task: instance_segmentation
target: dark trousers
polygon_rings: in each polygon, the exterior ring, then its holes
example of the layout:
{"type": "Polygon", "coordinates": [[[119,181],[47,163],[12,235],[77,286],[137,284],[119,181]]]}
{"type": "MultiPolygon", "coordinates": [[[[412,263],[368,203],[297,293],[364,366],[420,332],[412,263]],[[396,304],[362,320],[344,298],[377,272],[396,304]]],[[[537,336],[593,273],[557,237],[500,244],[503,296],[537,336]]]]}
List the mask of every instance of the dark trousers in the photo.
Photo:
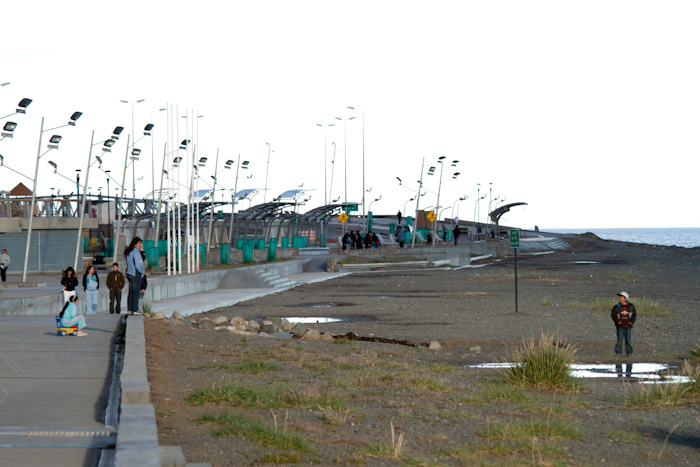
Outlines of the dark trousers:
{"type": "Polygon", "coordinates": [[[127,275],[127,279],[129,284],[129,290],[127,300],[127,308],[129,312],[138,312],[138,304],[141,282],[141,277],[139,273],[135,276],[127,275]]]}
{"type": "Polygon", "coordinates": [[[121,300],[122,290],[110,290],[110,300],[109,309],[111,314],[115,313],[119,314],[121,309],[121,300]]]}
{"type": "Polygon", "coordinates": [[[615,347],[615,354],[621,355],[622,351],[623,341],[624,343],[626,355],[629,355],[633,353],[633,349],[631,345],[631,328],[617,328],[617,341],[615,347]]]}
{"type": "Polygon", "coordinates": [[[6,268],[0,268],[0,274],[2,282],[5,282],[6,280],[6,268]]]}

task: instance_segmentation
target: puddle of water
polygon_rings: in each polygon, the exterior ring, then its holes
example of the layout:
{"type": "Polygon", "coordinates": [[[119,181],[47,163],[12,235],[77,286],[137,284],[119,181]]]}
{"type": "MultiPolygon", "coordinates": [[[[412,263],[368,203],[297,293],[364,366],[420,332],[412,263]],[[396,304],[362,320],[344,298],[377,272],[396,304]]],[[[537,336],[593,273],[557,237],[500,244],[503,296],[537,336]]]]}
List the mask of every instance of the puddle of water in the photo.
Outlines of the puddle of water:
{"type": "Polygon", "coordinates": [[[310,323],[320,323],[318,324],[326,323],[330,323],[348,321],[344,318],[320,317],[286,317],[287,320],[292,323],[301,323],[305,324],[310,323]]]}
{"type": "Polygon", "coordinates": [[[311,308],[326,308],[337,307],[338,305],[339,304],[330,303],[328,304],[319,304],[311,305],[311,308]]]}
{"type": "Polygon", "coordinates": [[[576,264],[600,264],[600,262],[596,261],[571,261],[571,263],[576,264]]]}
{"type": "MultiPolygon", "coordinates": [[[[571,364],[571,375],[577,378],[629,378],[638,380],[643,383],[676,383],[689,382],[690,378],[686,376],[658,374],[672,368],[677,368],[675,366],[657,363],[620,363],[616,364],[571,364]]],[[[486,363],[474,365],[466,365],[471,368],[492,369],[500,369],[513,367],[515,363],[503,362],[501,363],[486,363]]]]}

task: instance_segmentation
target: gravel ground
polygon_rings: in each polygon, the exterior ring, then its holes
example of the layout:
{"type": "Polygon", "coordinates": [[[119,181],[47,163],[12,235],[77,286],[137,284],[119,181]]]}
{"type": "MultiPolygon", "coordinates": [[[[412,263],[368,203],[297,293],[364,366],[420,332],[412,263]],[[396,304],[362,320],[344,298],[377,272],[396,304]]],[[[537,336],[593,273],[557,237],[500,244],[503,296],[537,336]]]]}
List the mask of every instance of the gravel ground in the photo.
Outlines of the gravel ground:
{"type": "Polygon", "coordinates": [[[324,332],[409,341],[417,346],[338,340],[334,342],[230,335],[152,320],[146,320],[148,370],[161,445],[181,445],[189,462],[211,462],[213,466],[281,464],[454,465],[700,465],[700,401],[697,397],[665,408],[632,409],[624,407],[626,399],[649,386],[634,378],[617,377],[585,379],[579,392],[525,392],[501,383],[499,370],[473,368],[468,365],[503,361],[528,338],[555,333],[575,352],[577,363],[639,364],[660,363],[680,367],[692,347],[700,343],[697,314],[700,250],[642,245],[600,240],[591,234],[566,237],[572,248],[550,254],[518,256],[518,311],[515,307],[514,259],[510,257],[487,261],[482,267],[453,270],[419,270],[364,273],[304,286],[197,316],[286,317],[337,317],[343,322],[308,325],[324,332]],[[669,312],[651,311],[637,305],[639,316],[633,333],[634,355],[618,358],[613,352],[615,330],[608,311],[594,310],[591,303],[599,296],[612,302],[620,289],[631,293],[630,302],[654,301],[669,312]],[[186,401],[195,391],[225,385],[261,394],[274,387],[281,395],[276,403],[225,401],[216,402],[186,401]],[[204,413],[214,417],[224,414],[243,416],[259,424],[217,433],[223,426],[201,420],[204,413]],[[430,351],[422,345],[437,340],[443,349],[430,351]],[[302,445],[284,444],[292,434],[298,435],[302,445]],[[260,435],[263,426],[273,435],[260,435]]]}

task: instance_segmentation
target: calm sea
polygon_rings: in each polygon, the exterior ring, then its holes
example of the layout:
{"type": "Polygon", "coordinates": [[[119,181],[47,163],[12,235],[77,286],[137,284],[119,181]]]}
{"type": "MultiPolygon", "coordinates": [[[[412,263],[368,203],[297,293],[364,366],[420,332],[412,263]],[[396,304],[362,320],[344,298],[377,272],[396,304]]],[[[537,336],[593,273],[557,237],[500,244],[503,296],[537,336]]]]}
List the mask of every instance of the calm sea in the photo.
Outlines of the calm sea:
{"type": "Polygon", "coordinates": [[[618,228],[614,229],[546,229],[547,232],[560,233],[572,233],[576,234],[590,232],[603,239],[639,243],[658,245],[683,247],[687,248],[700,247],[700,228],[643,228],[623,229],[618,228]]]}

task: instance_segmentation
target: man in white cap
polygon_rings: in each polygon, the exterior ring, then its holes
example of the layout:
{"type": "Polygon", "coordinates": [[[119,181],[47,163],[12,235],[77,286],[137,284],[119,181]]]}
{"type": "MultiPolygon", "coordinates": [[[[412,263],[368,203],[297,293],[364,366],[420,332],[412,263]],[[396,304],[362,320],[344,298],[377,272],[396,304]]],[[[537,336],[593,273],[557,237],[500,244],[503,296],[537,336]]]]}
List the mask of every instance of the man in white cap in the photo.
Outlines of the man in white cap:
{"type": "Polygon", "coordinates": [[[626,355],[628,356],[633,353],[633,349],[631,345],[631,334],[632,328],[636,320],[637,313],[635,307],[629,300],[629,294],[624,291],[617,294],[619,302],[612,308],[611,317],[615,324],[617,329],[617,341],[615,347],[615,352],[618,356],[622,354],[622,346],[624,341],[626,355]]]}

